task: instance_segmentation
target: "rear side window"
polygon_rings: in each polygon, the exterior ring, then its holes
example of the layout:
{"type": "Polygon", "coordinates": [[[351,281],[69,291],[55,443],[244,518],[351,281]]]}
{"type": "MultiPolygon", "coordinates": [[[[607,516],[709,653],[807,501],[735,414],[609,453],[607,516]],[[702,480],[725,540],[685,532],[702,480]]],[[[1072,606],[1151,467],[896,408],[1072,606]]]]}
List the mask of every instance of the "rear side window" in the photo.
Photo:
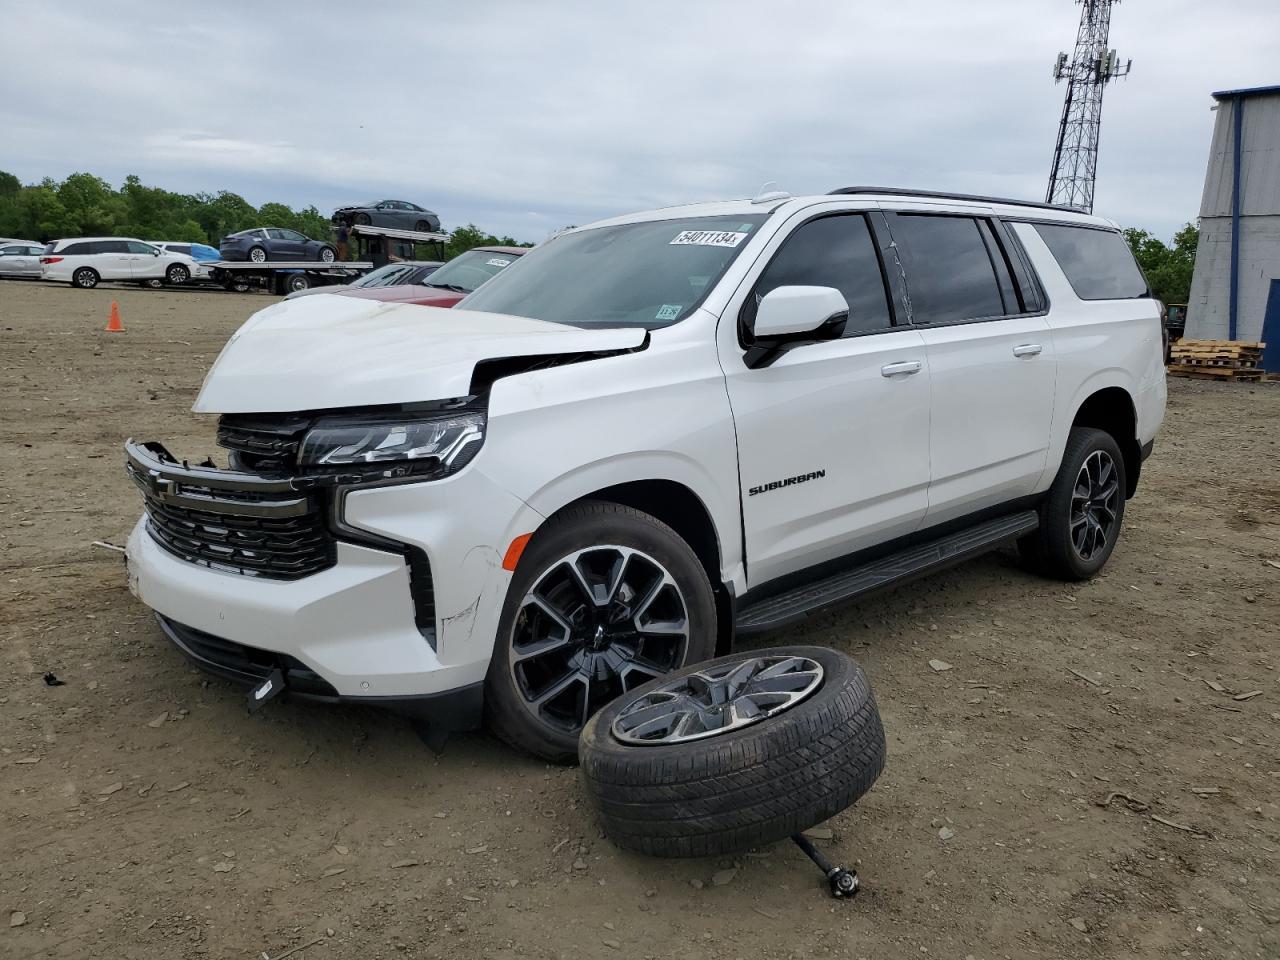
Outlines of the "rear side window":
{"type": "Polygon", "coordinates": [[[893,220],[894,239],[905,253],[908,269],[907,277],[913,322],[917,324],[943,324],[999,316],[1006,313],[998,279],[987,244],[977,220],[967,217],[905,214],[899,213],[893,220]]]}
{"type": "Polygon", "coordinates": [[[1149,297],[1149,289],[1128,245],[1121,234],[1112,231],[1053,224],[1034,224],[1035,228],[1047,245],[1065,274],[1077,296],[1084,300],[1130,299],[1149,297]]]}
{"type": "Polygon", "coordinates": [[[758,280],[749,305],[750,314],[743,318],[749,326],[754,320],[754,311],[763,297],[777,287],[799,285],[835,287],[843,294],[849,306],[849,317],[845,329],[845,336],[889,328],[891,321],[884,281],[875,244],[865,217],[859,213],[825,217],[803,224],[790,235],[758,280]]]}
{"type": "Polygon", "coordinates": [[[93,252],[98,253],[125,254],[133,252],[128,242],[121,240],[108,240],[95,243],[93,252]]]}

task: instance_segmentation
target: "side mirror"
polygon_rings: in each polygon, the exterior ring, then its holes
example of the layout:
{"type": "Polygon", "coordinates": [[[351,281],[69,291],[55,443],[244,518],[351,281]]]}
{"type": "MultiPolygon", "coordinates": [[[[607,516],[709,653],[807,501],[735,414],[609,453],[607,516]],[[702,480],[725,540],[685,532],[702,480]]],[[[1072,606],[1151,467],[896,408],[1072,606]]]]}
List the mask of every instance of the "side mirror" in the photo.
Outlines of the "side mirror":
{"type": "Polygon", "coordinates": [[[754,324],[751,330],[754,340],[744,359],[749,368],[767,367],[789,349],[800,344],[835,339],[841,336],[848,319],[848,304],[842,293],[834,287],[793,285],[775,288],[763,297],[758,305],[754,324]]]}
{"type": "Polygon", "coordinates": [[[757,309],[753,332],[755,340],[768,340],[813,333],[824,326],[848,319],[848,305],[842,293],[833,287],[815,286],[783,286],[770,291],[760,302],[757,309]]]}

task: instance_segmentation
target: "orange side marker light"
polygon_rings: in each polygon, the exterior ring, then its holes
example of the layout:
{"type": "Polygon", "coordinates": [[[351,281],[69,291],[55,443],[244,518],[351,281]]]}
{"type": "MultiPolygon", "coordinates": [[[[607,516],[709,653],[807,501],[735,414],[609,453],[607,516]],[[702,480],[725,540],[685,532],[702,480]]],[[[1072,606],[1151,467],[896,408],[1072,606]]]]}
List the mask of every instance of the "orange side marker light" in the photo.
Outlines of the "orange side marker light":
{"type": "Polygon", "coordinates": [[[514,571],[526,546],[532,537],[532,533],[527,533],[514,538],[506,552],[502,562],[503,570],[514,571]]]}

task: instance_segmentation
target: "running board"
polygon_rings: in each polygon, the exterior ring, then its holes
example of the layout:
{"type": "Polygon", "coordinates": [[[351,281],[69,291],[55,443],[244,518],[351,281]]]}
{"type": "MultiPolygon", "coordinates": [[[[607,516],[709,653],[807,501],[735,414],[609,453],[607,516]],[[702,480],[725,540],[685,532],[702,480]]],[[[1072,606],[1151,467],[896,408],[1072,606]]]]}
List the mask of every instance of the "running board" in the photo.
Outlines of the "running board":
{"type": "Polygon", "coordinates": [[[757,633],[778,628],[825,608],[845,603],[872,592],[937,570],[985,553],[1000,544],[1034,532],[1040,524],[1037,511],[1029,510],[998,517],[926,543],[911,546],[899,552],[791,589],[746,605],[737,612],[736,629],[739,634],[757,633]]]}

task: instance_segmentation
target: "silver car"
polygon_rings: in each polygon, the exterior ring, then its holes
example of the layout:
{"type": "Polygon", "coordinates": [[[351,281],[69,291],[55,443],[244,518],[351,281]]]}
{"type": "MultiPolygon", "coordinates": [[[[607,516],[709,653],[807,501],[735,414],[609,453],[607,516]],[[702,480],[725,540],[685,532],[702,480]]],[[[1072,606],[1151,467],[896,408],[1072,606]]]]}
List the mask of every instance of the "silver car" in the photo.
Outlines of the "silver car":
{"type": "Polygon", "coordinates": [[[0,277],[12,279],[17,278],[27,278],[36,279],[40,278],[42,269],[40,258],[46,246],[35,241],[11,240],[0,246],[0,277]]]}

